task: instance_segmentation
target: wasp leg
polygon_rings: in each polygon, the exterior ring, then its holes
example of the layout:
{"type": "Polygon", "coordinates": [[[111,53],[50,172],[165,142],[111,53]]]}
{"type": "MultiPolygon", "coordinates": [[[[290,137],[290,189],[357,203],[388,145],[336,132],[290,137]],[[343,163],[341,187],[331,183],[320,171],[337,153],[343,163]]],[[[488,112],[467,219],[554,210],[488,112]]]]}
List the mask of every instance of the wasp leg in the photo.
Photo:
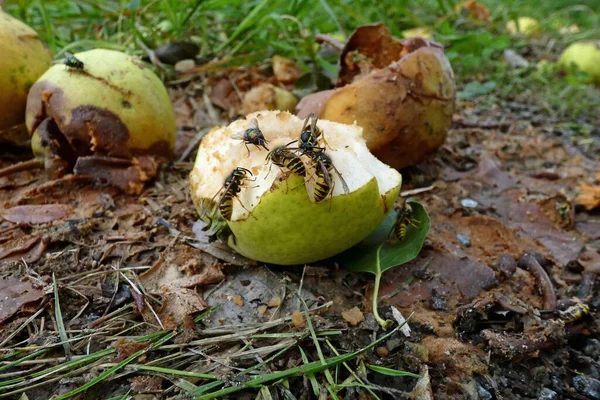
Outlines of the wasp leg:
{"type": "Polygon", "coordinates": [[[253,215],[251,211],[247,209],[241,201],[241,200],[236,197],[236,198],[241,206],[248,212],[250,216],[251,216],[256,220],[258,219],[253,215]]]}

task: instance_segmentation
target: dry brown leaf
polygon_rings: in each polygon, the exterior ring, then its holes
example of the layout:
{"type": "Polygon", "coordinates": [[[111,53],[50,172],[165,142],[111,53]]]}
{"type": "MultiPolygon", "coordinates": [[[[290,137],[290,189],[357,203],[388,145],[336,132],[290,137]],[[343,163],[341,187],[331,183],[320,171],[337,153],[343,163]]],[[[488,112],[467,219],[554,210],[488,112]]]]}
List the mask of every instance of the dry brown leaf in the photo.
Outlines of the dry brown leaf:
{"type": "Polygon", "coordinates": [[[460,3],[455,6],[455,10],[460,13],[464,9],[468,11],[469,15],[474,19],[486,22],[490,20],[490,13],[488,8],[484,5],[479,3],[475,0],[468,0],[460,3]]]}
{"type": "Polygon", "coordinates": [[[48,240],[44,240],[37,236],[30,237],[24,236],[8,241],[0,246],[0,260],[15,261],[23,260],[28,263],[31,263],[39,260],[44,253],[48,244],[48,240]]]}
{"type": "Polygon", "coordinates": [[[291,83],[295,82],[302,73],[302,69],[293,60],[276,55],[272,57],[272,66],[274,75],[277,80],[282,83],[291,83]]]}
{"type": "Polygon", "coordinates": [[[160,393],[163,391],[162,386],[163,379],[159,376],[141,375],[130,378],[131,388],[135,393],[145,393],[143,394],[152,393],[160,393]]]}
{"type": "Polygon", "coordinates": [[[576,202],[584,206],[587,210],[591,210],[595,208],[600,207],[600,186],[593,186],[585,184],[581,184],[579,188],[579,193],[576,199],[576,202]]]}
{"type": "Polygon", "coordinates": [[[354,308],[344,311],[341,314],[342,318],[351,325],[354,326],[358,325],[360,322],[364,321],[364,316],[362,312],[358,307],[354,307],[354,308]]]}
{"type": "Polygon", "coordinates": [[[41,300],[44,295],[44,292],[33,287],[30,281],[23,281],[15,276],[1,281],[0,282],[0,324],[7,320],[24,306],[41,300]]]}
{"type": "Polygon", "coordinates": [[[65,217],[71,213],[72,207],[66,204],[45,204],[43,205],[25,205],[17,206],[0,211],[0,215],[6,220],[15,223],[41,224],[54,221],[65,217]]]}
{"type": "MultiPolygon", "coordinates": [[[[146,291],[162,297],[162,308],[157,312],[163,326],[171,328],[183,323],[186,327],[194,326],[190,316],[208,307],[200,294],[195,290],[197,286],[217,283],[224,279],[220,264],[217,259],[195,248],[181,244],[167,250],[151,269],[140,275],[140,280],[146,291]]],[[[156,323],[154,313],[146,307],[143,313],[145,319],[156,323]]]]}

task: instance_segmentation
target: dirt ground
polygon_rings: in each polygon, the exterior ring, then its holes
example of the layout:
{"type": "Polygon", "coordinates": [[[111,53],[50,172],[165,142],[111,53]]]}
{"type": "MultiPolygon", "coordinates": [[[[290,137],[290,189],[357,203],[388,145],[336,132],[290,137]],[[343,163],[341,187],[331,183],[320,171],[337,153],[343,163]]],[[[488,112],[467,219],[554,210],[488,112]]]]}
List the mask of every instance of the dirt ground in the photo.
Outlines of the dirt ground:
{"type": "MultiPolygon", "coordinates": [[[[577,141],[573,132],[525,104],[501,103],[485,110],[473,103],[461,103],[446,143],[430,161],[404,171],[405,187],[425,205],[432,221],[425,247],[415,261],[385,273],[379,300],[384,315],[391,314],[391,307],[397,307],[405,317],[412,313],[410,338],[400,334],[362,356],[369,363],[419,373],[428,371],[432,393],[435,399],[600,399],[599,285],[594,283],[600,273],[600,213],[587,211],[574,200],[584,185],[600,185],[599,132],[593,133],[591,141],[577,141]]],[[[60,342],[52,291],[52,274],[56,279],[66,333],[73,337],[103,327],[92,337],[72,344],[70,351],[74,355],[113,346],[126,353],[115,339],[185,326],[176,343],[189,351],[185,362],[168,364],[182,369],[234,371],[257,361],[254,356],[229,359],[230,364],[200,363],[200,356],[190,353],[209,332],[237,330],[283,317],[277,332],[299,332],[307,322],[289,317],[302,307],[292,293],[300,283],[303,267],[264,266],[238,257],[221,244],[206,241],[188,192],[187,179],[195,153],[191,151],[180,161],[163,166],[157,179],[138,197],[125,195],[112,188],[96,186],[87,179],[69,177],[49,183],[42,172],[24,172],[0,179],[0,275],[0,342],[6,355],[12,347],[42,346],[60,342]],[[211,305],[221,304],[208,319],[194,325],[191,316],[211,305]],[[25,329],[13,333],[38,311],[25,329]]],[[[348,273],[333,260],[305,267],[302,294],[311,308],[327,305],[312,317],[318,329],[340,329],[343,333],[331,340],[341,352],[357,350],[382,335],[370,311],[373,277],[348,273]],[[341,312],[358,307],[365,320],[353,327],[341,312]]],[[[150,398],[175,398],[178,389],[168,377],[128,371],[96,386],[79,398],[106,399],[131,389],[150,398]]],[[[194,140],[198,120],[202,118],[178,92],[173,92],[179,127],[178,155],[182,155],[194,140]]],[[[52,394],[68,392],[89,379],[90,371],[69,376],[27,392],[30,399],[49,398],[52,394]]],[[[368,373],[371,383],[411,393],[417,379],[368,373]]],[[[270,371],[289,368],[302,362],[297,350],[291,350],[269,364],[270,371]]],[[[300,398],[310,398],[310,383],[298,377],[293,393],[300,398]]],[[[201,350],[214,357],[241,344],[220,344],[201,350]]],[[[61,345],[39,358],[56,358],[45,367],[60,363],[65,351],[61,345]]],[[[33,363],[16,366],[0,373],[18,373],[28,368],[42,368],[33,363]]],[[[358,389],[349,389],[344,399],[370,398],[358,389]]],[[[166,356],[148,352],[138,364],[166,356]]],[[[13,154],[3,156],[2,167],[19,158],[13,154]]],[[[251,345],[258,350],[272,342],[256,340],[251,345]]],[[[391,391],[382,398],[411,397],[391,391]]],[[[3,388],[0,397],[20,398],[3,388]]],[[[304,343],[311,357],[316,357],[310,341],[304,343]]],[[[284,398],[276,389],[272,391],[274,398],[284,398]]]]}

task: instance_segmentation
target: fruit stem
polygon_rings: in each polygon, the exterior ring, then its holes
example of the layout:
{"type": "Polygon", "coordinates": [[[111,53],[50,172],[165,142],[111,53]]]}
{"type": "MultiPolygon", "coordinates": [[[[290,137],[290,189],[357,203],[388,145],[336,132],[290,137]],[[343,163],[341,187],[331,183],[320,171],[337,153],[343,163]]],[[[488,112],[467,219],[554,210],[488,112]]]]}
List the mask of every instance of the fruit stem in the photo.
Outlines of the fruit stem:
{"type": "Polygon", "coordinates": [[[372,298],[372,303],[373,313],[376,320],[383,329],[386,330],[393,325],[393,320],[385,320],[379,315],[378,308],[378,296],[381,278],[382,274],[380,262],[380,251],[383,245],[383,244],[378,247],[376,256],[377,268],[377,272],[375,276],[374,288],[372,298]]]}
{"type": "Polygon", "coordinates": [[[44,160],[41,158],[33,158],[33,159],[25,161],[20,162],[6,167],[0,170],[0,177],[8,176],[19,172],[31,170],[36,169],[40,169],[44,168],[44,160]]]}

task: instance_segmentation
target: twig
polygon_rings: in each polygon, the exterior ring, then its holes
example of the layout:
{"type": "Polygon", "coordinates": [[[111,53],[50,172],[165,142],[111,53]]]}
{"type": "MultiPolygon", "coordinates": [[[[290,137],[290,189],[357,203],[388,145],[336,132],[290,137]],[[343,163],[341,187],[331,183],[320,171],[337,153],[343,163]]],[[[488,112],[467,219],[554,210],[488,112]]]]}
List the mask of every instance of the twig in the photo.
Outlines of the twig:
{"type": "Polygon", "coordinates": [[[420,188],[413,189],[405,191],[402,191],[400,194],[401,197],[405,197],[422,193],[433,190],[435,187],[435,185],[431,185],[431,186],[420,188]]]}
{"type": "Polygon", "coordinates": [[[544,310],[556,310],[556,294],[551,280],[547,273],[537,260],[534,254],[526,252],[519,261],[518,266],[529,271],[533,275],[540,286],[541,291],[544,297],[544,310]]]}
{"type": "Polygon", "coordinates": [[[44,169],[44,160],[39,158],[34,158],[34,159],[23,161],[19,163],[8,166],[0,170],[0,177],[8,176],[16,173],[30,170],[39,169],[44,169]]]}

